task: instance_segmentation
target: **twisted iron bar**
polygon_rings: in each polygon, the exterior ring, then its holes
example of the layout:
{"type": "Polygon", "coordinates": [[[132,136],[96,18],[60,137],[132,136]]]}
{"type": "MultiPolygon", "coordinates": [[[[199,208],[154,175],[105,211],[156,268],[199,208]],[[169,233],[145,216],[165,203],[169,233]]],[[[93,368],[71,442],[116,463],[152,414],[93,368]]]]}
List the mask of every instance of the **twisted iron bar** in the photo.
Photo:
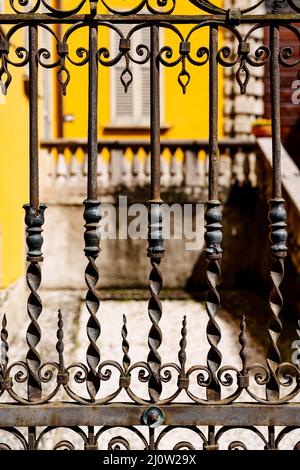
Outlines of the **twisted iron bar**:
{"type": "Polygon", "coordinates": [[[271,401],[279,399],[280,393],[280,385],[277,370],[281,360],[281,355],[277,343],[282,331],[282,324],[279,317],[283,306],[283,298],[280,289],[284,276],[284,260],[287,255],[287,247],[286,243],[288,237],[286,229],[286,213],[284,205],[285,201],[279,198],[270,200],[270,211],[269,216],[271,232],[270,237],[272,243],[271,250],[273,261],[271,272],[272,289],[269,300],[270,309],[272,314],[268,327],[270,340],[271,342],[267,354],[267,362],[270,372],[270,379],[266,387],[267,399],[271,401]]]}
{"type": "Polygon", "coordinates": [[[0,343],[1,348],[0,367],[0,396],[2,395],[3,391],[8,389],[11,387],[12,383],[8,376],[7,369],[9,360],[8,356],[9,346],[8,342],[7,319],[5,313],[2,319],[2,326],[0,335],[1,345],[0,343]]]}
{"type": "Polygon", "coordinates": [[[187,321],[186,316],[184,316],[182,324],[181,335],[180,344],[179,342],[180,349],[178,353],[178,358],[180,366],[182,376],[185,376],[186,370],[186,365],[187,357],[186,353],[187,341],[187,321]]]}
{"type": "Polygon", "coordinates": [[[129,371],[131,363],[131,359],[129,355],[129,343],[127,337],[128,333],[127,324],[127,319],[125,315],[123,315],[123,322],[121,331],[122,343],[122,348],[123,354],[122,363],[123,369],[122,373],[120,377],[120,388],[124,388],[127,389],[130,387],[131,377],[130,371],[129,371]]]}
{"type": "Polygon", "coordinates": [[[178,354],[178,359],[180,367],[180,373],[178,377],[178,388],[181,390],[188,390],[189,384],[189,377],[187,377],[186,365],[187,357],[186,351],[187,343],[187,321],[186,316],[184,316],[182,324],[181,333],[181,337],[179,345],[180,348],[178,354]]]}
{"type": "Polygon", "coordinates": [[[123,358],[122,362],[125,375],[127,375],[129,368],[131,364],[131,360],[129,354],[129,343],[127,337],[128,333],[127,326],[127,320],[125,315],[123,315],[123,323],[121,332],[122,338],[122,344],[123,358]]]}
{"type": "Polygon", "coordinates": [[[4,371],[3,376],[5,375],[5,372],[7,368],[8,362],[8,354],[9,348],[8,341],[7,320],[6,316],[4,313],[2,320],[2,325],[0,337],[1,339],[1,366],[3,373],[4,371]]]}
{"type": "Polygon", "coordinates": [[[159,400],[162,390],[162,386],[159,372],[161,365],[161,358],[158,349],[162,342],[162,333],[159,324],[162,314],[162,307],[159,295],[163,285],[162,275],[159,269],[160,259],[158,258],[151,258],[152,269],[150,273],[149,279],[150,301],[149,299],[148,310],[150,319],[152,323],[148,338],[148,344],[150,351],[147,360],[151,374],[149,380],[149,394],[152,402],[156,402],[159,400]]]}
{"type": "Polygon", "coordinates": [[[208,201],[207,208],[205,217],[206,221],[206,232],[205,236],[206,246],[205,252],[208,264],[207,271],[207,275],[208,291],[206,301],[206,309],[209,319],[206,332],[210,348],[207,357],[207,365],[211,375],[211,379],[207,389],[207,399],[210,401],[216,401],[220,400],[221,394],[221,387],[217,376],[217,372],[221,364],[222,359],[222,355],[218,347],[221,337],[221,331],[216,320],[220,304],[220,296],[218,292],[217,287],[221,277],[221,263],[222,253],[221,244],[222,238],[221,223],[222,219],[221,204],[219,201],[208,201]]]}
{"type": "Polygon", "coordinates": [[[89,345],[87,351],[87,362],[89,369],[87,379],[87,387],[90,397],[93,402],[100,387],[100,379],[97,371],[97,367],[100,361],[100,351],[97,345],[97,340],[101,333],[101,327],[97,315],[100,303],[96,288],[99,278],[99,271],[95,261],[100,251],[100,240],[98,232],[98,225],[101,219],[100,203],[96,201],[87,200],[83,203],[85,204],[84,218],[86,222],[85,227],[85,253],[88,260],[88,264],[85,271],[85,279],[88,290],[86,296],[86,306],[89,313],[89,319],[87,325],[87,334],[89,341],[89,345]]]}
{"type": "Polygon", "coordinates": [[[41,282],[41,269],[39,263],[43,260],[41,251],[43,242],[42,231],[42,226],[44,223],[44,213],[46,208],[46,204],[40,204],[38,211],[35,211],[28,203],[24,207],[26,213],[25,217],[25,221],[27,228],[27,236],[26,240],[28,248],[27,259],[29,262],[26,275],[27,283],[30,292],[27,303],[27,311],[30,319],[30,323],[26,335],[26,339],[29,349],[26,356],[26,361],[28,368],[28,399],[32,401],[41,399],[42,393],[41,381],[38,374],[38,371],[41,365],[41,359],[37,350],[37,346],[41,338],[41,330],[38,321],[40,315],[42,311],[42,302],[38,292],[41,282]]]}
{"type": "Polygon", "coordinates": [[[162,333],[159,324],[162,314],[162,307],[159,295],[163,285],[163,281],[162,274],[159,269],[159,266],[164,253],[162,233],[162,210],[160,204],[150,204],[149,211],[149,231],[148,242],[149,240],[148,255],[150,258],[152,269],[149,278],[149,285],[150,297],[148,305],[148,312],[152,325],[148,337],[148,345],[150,350],[148,355],[147,362],[150,370],[150,374],[148,386],[149,394],[151,401],[158,402],[162,391],[162,385],[160,376],[161,358],[158,350],[162,342],[162,333]]]}
{"type": "Polygon", "coordinates": [[[64,370],[65,367],[64,362],[64,354],[63,356],[64,350],[64,343],[63,341],[64,337],[64,333],[63,328],[64,330],[64,325],[61,310],[59,310],[58,315],[58,321],[57,338],[56,349],[58,354],[60,370],[64,370]]]}
{"type": "Polygon", "coordinates": [[[241,370],[242,375],[245,375],[247,370],[247,359],[248,361],[246,348],[247,346],[246,323],[246,319],[244,314],[240,325],[240,329],[239,342],[241,346],[240,355],[239,353],[242,363],[242,372],[241,370]]]}

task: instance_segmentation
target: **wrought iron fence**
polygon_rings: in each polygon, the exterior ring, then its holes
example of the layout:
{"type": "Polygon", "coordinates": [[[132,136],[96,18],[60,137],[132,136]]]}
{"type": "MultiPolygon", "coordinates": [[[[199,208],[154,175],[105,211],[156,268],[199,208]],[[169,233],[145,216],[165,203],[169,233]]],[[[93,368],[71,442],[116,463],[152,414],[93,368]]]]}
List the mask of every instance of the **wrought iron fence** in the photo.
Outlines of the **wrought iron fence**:
{"type": "MultiPolygon", "coordinates": [[[[206,0],[190,0],[200,11],[195,15],[180,15],[176,13],[177,0],[136,0],[129,9],[117,10],[109,0],[93,1],[83,0],[68,10],[60,11],[44,0],[10,0],[11,13],[0,14],[0,25],[8,25],[7,32],[0,31],[0,76],[2,91],[7,94],[12,77],[13,67],[29,66],[30,111],[30,203],[25,205],[28,253],[27,283],[30,290],[27,307],[30,323],[26,333],[28,348],[26,359],[10,364],[7,319],[3,316],[1,333],[0,406],[0,428],[14,436],[23,449],[38,449],[44,435],[57,428],[69,428],[81,438],[85,449],[95,449],[105,432],[115,427],[125,428],[139,439],[144,449],[158,449],[163,438],[175,428],[187,429],[199,438],[199,448],[217,450],[221,436],[234,429],[247,429],[259,437],[265,449],[277,449],[285,437],[300,427],[299,389],[300,381],[299,364],[282,363],[278,342],[282,329],[280,318],[283,302],[280,288],[284,275],[284,260],[287,255],[286,213],[281,188],[280,92],[280,66],[291,67],[300,63],[300,59],[291,48],[280,48],[280,32],[287,27],[300,41],[300,31],[295,25],[300,22],[300,4],[298,0],[288,0],[289,12],[281,13],[280,2],[274,2],[272,13],[258,14],[256,10],[265,0],[260,0],[243,10],[237,8],[226,10],[206,0]],[[271,267],[272,288],[269,299],[271,317],[268,327],[270,345],[266,355],[266,364],[249,364],[247,353],[246,318],[242,319],[239,338],[241,366],[237,368],[222,363],[222,355],[219,345],[222,334],[218,324],[218,313],[221,301],[217,286],[221,278],[222,242],[222,208],[219,199],[218,132],[218,66],[237,67],[236,79],[242,93],[246,93],[252,67],[261,67],[269,62],[271,72],[273,147],[273,194],[270,203],[271,254],[273,259],[271,267]],[[101,204],[98,199],[97,178],[98,142],[97,138],[98,66],[112,67],[122,60],[126,63],[120,78],[126,90],[132,83],[131,62],[143,64],[150,60],[151,88],[151,168],[149,208],[149,245],[147,253],[150,265],[148,313],[152,324],[148,337],[149,354],[146,361],[131,362],[127,322],[124,316],[121,332],[122,362],[102,361],[99,343],[101,336],[100,300],[96,289],[99,273],[95,261],[100,251],[100,241],[97,227],[101,219],[101,204]],[[160,325],[162,306],[159,296],[164,283],[160,268],[164,255],[161,206],[160,68],[180,66],[178,81],[184,93],[190,81],[189,64],[209,67],[209,144],[208,199],[206,213],[207,300],[206,307],[208,318],[206,334],[209,347],[206,363],[187,368],[187,353],[188,329],[187,320],[183,317],[177,363],[163,364],[159,351],[163,340],[160,325]],[[56,356],[49,362],[42,362],[39,352],[41,334],[39,319],[43,309],[40,294],[44,214],[47,206],[39,200],[38,77],[39,68],[55,68],[62,92],[66,94],[71,75],[67,64],[78,66],[88,65],[88,142],[87,197],[84,203],[86,271],[85,278],[87,286],[86,303],[89,314],[87,326],[88,347],[85,362],[66,365],[64,357],[64,328],[62,312],[58,313],[56,356]],[[113,58],[108,48],[98,45],[99,28],[109,28],[119,35],[119,51],[113,58]],[[89,48],[78,47],[75,58],[71,56],[68,44],[74,32],[83,28],[88,28],[89,48]],[[148,27],[151,35],[151,47],[140,44],[133,55],[131,40],[137,30],[148,27]],[[261,28],[269,29],[270,42],[251,52],[250,44],[252,35],[261,28]],[[171,29],[178,37],[178,52],[167,45],[159,46],[160,29],[171,29]],[[38,31],[47,29],[56,43],[56,57],[38,42],[38,31]],[[206,28],[209,32],[209,47],[196,44],[196,51],[192,48],[194,32],[206,28]],[[28,48],[21,44],[12,52],[10,45],[17,31],[28,29],[28,48]],[[219,46],[219,30],[231,30],[237,47],[219,46]],[[114,372],[119,376],[118,386],[108,395],[101,395],[101,384],[110,380],[114,372]],[[132,385],[133,374],[148,388],[148,398],[137,393],[132,385]],[[164,385],[175,378],[178,382],[170,396],[164,396],[164,385]],[[61,39],[57,36],[52,25],[59,24],[70,25],[61,39]],[[125,37],[119,27],[124,23],[134,25],[125,37]],[[127,403],[119,403],[117,399],[123,392],[127,395],[127,403]],[[243,35],[238,27],[243,24],[249,25],[249,31],[243,35]],[[185,36],[179,28],[183,24],[191,27],[185,36]],[[106,8],[108,14],[96,14],[100,5],[106,8]],[[68,398],[67,402],[61,401],[61,390],[68,398]],[[150,431],[147,437],[143,430],[143,426],[150,431]],[[266,426],[266,434],[258,426],[266,426]],[[190,386],[194,382],[197,392],[190,386]],[[276,426],[285,427],[277,431],[276,426]]],[[[115,436],[108,443],[109,448],[130,447],[129,441],[125,437],[115,436]]],[[[63,439],[54,448],[73,448],[74,444],[63,439]]],[[[192,444],[184,440],[175,445],[176,449],[193,448],[192,444]]],[[[246,444],[235,440],[228,447],[246,449],[246,444]]],[[[2,443],[1,449],[10,449],[9,443],[2,443]]]]}

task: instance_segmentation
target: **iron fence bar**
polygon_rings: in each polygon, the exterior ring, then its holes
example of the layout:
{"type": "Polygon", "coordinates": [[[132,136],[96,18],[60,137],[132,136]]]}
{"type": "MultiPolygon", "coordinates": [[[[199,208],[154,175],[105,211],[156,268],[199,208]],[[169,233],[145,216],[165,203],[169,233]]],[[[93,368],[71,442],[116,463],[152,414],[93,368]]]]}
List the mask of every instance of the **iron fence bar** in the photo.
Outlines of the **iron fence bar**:
{"type": "Polygon", "coordinates": [[[89,77],[88,120],[88,186],[87,191],[88,199],[93,200],[97,200],[97,178],[98,140],[98,134],[97,130],[98,120],[98,65],[97,57],[98,41],[98,32],[97,25],[93,24],[89,27],[89,77]]]}
{"type": "Polygon", "coordinates": [[[218,66],[217,62],[218,44],[218,26],[212,25],[210,28],[210,43],[209,106],[209,199],[205,213],[206,227],[205,239],[206,243],[207,277],[208,291],[206,301],[206,309],[209,318],[206,331],[207,337],[210,347],[207,357],[207,365],[209,373],[208,384],[206,390],[207,399],[210,401],[218,401],[221,397],[221,388],[217,374],[219,368],[221,364],[222,356],[218,348],[218,344],[221,338],[221,332],[216,320],[220,304],[220,297],[217,288],[221,275],[221,268],[220,264],[222,255],[221,245],[222,233],[221,231],[222,227],[221,223],[222,217],[221,208],[221,204],[218,199],[218,93],[218,66]]]}
{"type": "Polygon", "coordinates": [[[280,105],[280,67],[279,63],[280,45],[280,39],[279,26],[272,26],[270,29],[270,38],[271,60],[270,74],[271,88],[271,103],[272,125],[273,164],[273,198],[281,198],[282,194],[281,183],[281,128],[280,105]]]}
{"type": "Polygon", "coordinates": [[[95,440],[95,431],[94,426],[88,426],[88,441],[86,445],[85,443],[85,450],[90,451],[94,450],[98,450],[98,446],[95,440]]]}
{"type": "Polygon", "coordinates": [[[275,434],[275,428],[273,425],[268,427],[268,450],[278,450],[276,449],[275,434]]]}
{"type": "Polygon", "coordinates": [[[150,427],[149,430],[149,449],[150,451],[154,451],[156,449],[155,440],[155,429],[154,429],[150,427]]]}
{"type": "Polygon", "coordinates": [[[209,80],[209,200],[218,200],[218,131],[218,66],[217,62],[218,42],[218,26],[210,26],[210,43],[209,80]]]}
{"type": "Polygon", "coordinates": [[[44,212],[47,205],[39,203],[39,169],[38,154],[39,150],[38,133],[38,65],[37,61],[38,39],[38,33],[36,25],[30,25],[28,29],[29,41],[29,78],[30,82],[29,97],[29,123],[30,127],[29,132],[30,145],[29,149],[30,171],[30,203],[24,205],[25,213],[25,223],[27,227],[27,236],[26,241],[28,246],[27,259],[29,263],[26,276],[27,282],[30,292],[27,304],[27,309],[30,320],[30,323],[26,333],[26,339],[29,348],[26,357],[26,362],[28,370],[27,392],[29,401],[41,400],[42,392],[41,380],[39,376],[39,369],[41,365],[41,358],[36,348],[41,338],[41,331],[38,322],[39,317],[42,311],[42,302],[38,293],[38,289],[41,283],[41,269],[39,263],[43,260],[41,251],[43,242],[42,233],[42,226],[44,223],[44,212]]]}
{"type": "Polygon", "coordinates": [[[280,66],[279,62],[280,52],[280,39],[279,26],[270,26],[270,48],[271,52],[270,67],[271,103],[272,125],[272,165],[273,177],[272,198],[269,203],[270,207],[269,219],[271,232],[270,236],[271,242],[271,253],[273,259],[271,269],[271,276],[272,288],[269,299],[269,303],[271,312],[271,318],[268,326],[270,339],[270,344],[267,354],[267,362],[270,374],[270,379],[266,386],[266,394],[267,400],[277,400],[280,396],[280,382],[278,368],[281,362],[281,354],[277,343],[282,331],[282,324],[280,319],[280,315],[283,307],[283,298],[280,289],[281,284],[284,278],[284,259],[287,255],[287,244],[286,219],[285,202],[282,198],[281,177],[281,135],[280,112],[280,66]]]}
{"type": "Polygon", "coordinates": [[[148,307],[148,312],[152,325],[148,337],[149,352],[147,361],[150,375],[148,385],[149,395],[152,402],[158,402],[162,391],[162,385],[160,375],[161,359],[158,349],[162,341],[162,334],[159,324],[162,314],[162,308],[159,296],[163,283],[162,275],[159,269],[159,266],[164,253],[162,233],[162,218],[160,184],[160,160],[161,156],[160,139],[160,76],[158,55],[159,53],[159,27],[156,25],[151,25],[151,41],[150,72],[151,83],[150,88],[151,98],[150,96],[151,127],[151,198],[149,202],[149,212],[148,255],[150,259],[152,267],[149,278],[149,285],[150,297],[148,307]]]}
{"type": "Polygon", "coordinates": [[[84,212],[85,226],[85,253],[88,259],[88,264],[85,271],[85,278],[88,290],[86,297],[86,304],[89,315],[87,326],[87,334],[89,341],[89,345],[87,351],[87,361],[89,369],[87,377],[87,390],[93,402],[100,387],[100,378],[97,370],[100,360],[100,351],[97,345],[97,340],[100,335],[101,329],[97,314],[100,303],[98,295],[96,291],[96,286],[99,279],[99,271],[96,265],[96,260],[100,251],[100,239],[98,227],[101,217],[101,212],[100,203],[97,199],[97,171],[98,149],[98,64],[97,56],[98,44],[98,26],[94,23],[89,26],[89,67],[88,112],[88,165],[87,188],[87,200],[84,201],[85,208],[84,212]]]}
{"type": "Polygon", "coordinates": [[[29,64],[30,90],[30,94],[29,98],[30,102],[29,107],[30,133],[30,206],[37,212],[39,208],[39,174],[38,151],[38,93],[37,89],[38,85],[38,66],[36,58],[38,47],[38,31],[36,26],[29,26],[29,64]]]}
{"type": "Polygon", "coordinates": [[[218,444],[216,443],[215,436],[215,426],[210,425],[209,427],[208,425],[208,439],[207,444],[204,444],[204,450],[209,451],[214,451],[218,450],[218,444]]]}
{"type": "Polygon", "coordinates": [[[151,130],[150,128],[151,136],[151,200],[160,200],[160,154],[161,150],[160,143],[160,69],[158,58],[159,48],[159,29],[156,25],[151,27],[151,104],[151,130]]]}
{"type": "Polygon", "coordinates": [[[36,445],[36,427],[34,426],[29,426],[28,429],[28,450],[30,451],[37,450],[35,449],[36,445]]]}

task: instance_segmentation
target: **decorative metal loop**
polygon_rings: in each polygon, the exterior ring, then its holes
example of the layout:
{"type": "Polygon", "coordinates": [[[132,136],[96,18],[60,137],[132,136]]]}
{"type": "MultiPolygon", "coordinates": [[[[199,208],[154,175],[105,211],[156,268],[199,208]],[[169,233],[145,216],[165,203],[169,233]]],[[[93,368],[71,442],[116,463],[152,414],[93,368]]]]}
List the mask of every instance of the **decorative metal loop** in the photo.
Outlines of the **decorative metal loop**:
{"type": "Polygon", "coordinates": [[[145,8],[147,8],[149,12],[155,14],[157,13],[166,15],[170,15],[174,11],[176,4],[176,0],[137,0],[137,5],[128,9],[118,9],[110,5],[109,0],[101,0],[102,4],[106,7],[109,12],[115,14],[120,15],[124,15],[124,16],[138,13],[145,8]]]}

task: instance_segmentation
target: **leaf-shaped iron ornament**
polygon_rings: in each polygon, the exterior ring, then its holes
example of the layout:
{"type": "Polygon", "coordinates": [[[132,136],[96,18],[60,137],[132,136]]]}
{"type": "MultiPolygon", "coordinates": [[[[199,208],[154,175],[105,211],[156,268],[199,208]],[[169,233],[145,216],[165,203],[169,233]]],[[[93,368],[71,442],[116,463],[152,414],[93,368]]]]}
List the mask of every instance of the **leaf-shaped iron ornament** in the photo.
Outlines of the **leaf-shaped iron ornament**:
{"type": "Polygon", "coordinates": [[[0,87],[3,94],[4,95],[6,95],[9,84],[11,83],[12,77],[7,67],[7,56],[9,52],[9,45],[7,40],[3,38],[0,38],[0,87]]]}
{"type": "Polygon", "coordinates": [[[250,78],[250,74],[249,69],[246,62],[248,56],[250,52],[250,43],[245,42],[241,42],[239,46],[240,64],[240,65],[236,73],[236,78],[238,83],[240,87],[241,94],[246,94],[247,90],[247,88],[250,78]]]}
{"type": "Polygon", "coordinates": [[[189,72],[186,70],[184,62],[182,64],[182,69],[180,73],[179,72],[178,81],[179,83],[182,88],[184,94],[186,94],[186,90],[188,85],[189,85],[191,77],[190,76],[189,72]]]}
{"type": "MultiPolygon", "coordinates": [[[[133,75],[129,67],[129,63],[127,63],[126,68],[122,71],[120,78],[122,84],[124,88],[125,93],[127,93],[129,88],[129,87],[133,81],[133,75]]],[[[127,62],[127,60],[125,61],[127,62]]]]}

